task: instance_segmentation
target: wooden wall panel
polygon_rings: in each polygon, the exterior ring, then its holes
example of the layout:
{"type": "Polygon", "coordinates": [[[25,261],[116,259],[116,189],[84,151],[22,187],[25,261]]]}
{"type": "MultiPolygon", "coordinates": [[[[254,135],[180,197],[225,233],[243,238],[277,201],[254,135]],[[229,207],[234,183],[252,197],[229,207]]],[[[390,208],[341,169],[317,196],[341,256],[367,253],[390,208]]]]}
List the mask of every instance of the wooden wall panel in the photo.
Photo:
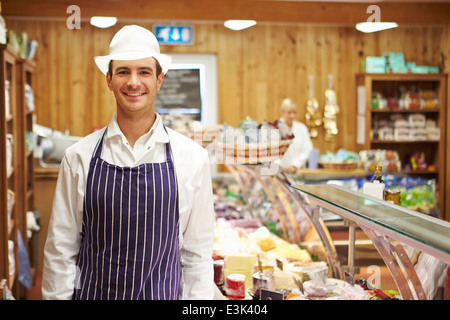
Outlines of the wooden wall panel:
{"type": "Polygon", "coordinates": [[[83,17],[100,16],[115,16],[121,19],[179,21],[187,20],[194,21],[224,21],[228,19],[252,19],[262,22],[319,23],[355,23],[367,20],[370,15],[366,12],[368,6],[374,3],[380,7],[382,21],[395,21],[401,24],[433,24],[448,23],[450,3],[439,0],[413,0],[359,1],[338,0],[322,1],[262,0],[191,0],[187,1],[173,0],[134,0],[131,6],[129,0],[79,0],[75,1],[61,0],[2,0],[2,14],[8,16],[49,17],[68,17],[67,8],[70,4],[75,4],[79,7],[83,17]]]}
{"type": "MultiPolygon", "coordinates": [[[[162,46],[161,51],[168,53],[212,53],[218,56],[218,86],[219,122],[235,126],[239,120],[251,115],[258,123],[264,120],[273,121],[279,117],[279,104],[284,97],[290,97],[299,103],[298,119],[304,122],[305,106],[308,95],[308,77],[311,73],[315,78],[315,92],[323,112],[324,92],[328,87],[328,74],[332,74],[340,111],[338,122],[339,133],[334,142],[324,142],[322,130],[313,144],[323,152],[330,151],[336,152],[340,147],[351,150],[356,149],[356,99],[355,76],[360,70],[361,57],[369,55],[380,55],[385,51],[404,51],[407,61],[414,61],[419,64],[440,64],[442,54],[449,59],[448,26],[408,26],[373,34],[363,34],[355,30],[353,26],[340,25],[288,24],[261,24],[240,32],[228,30],[218,23],[197,23],[194,27],[195,44],[188,46],[162,46]]],[[[122,24],[109,29],[97,29],[83,22],[80,30],[68,30],[64,20],[38,21],[7,17],[7,27],[18,32],[26,31],[30,39],[36,39],[39,43],[36,55],[36,75],[35,79],[37,123],[60,130],[68,129],[71,134],[83,136],[91,132],[94,127],[107,125],[115,109],[114,97],[106,86],[104,77],[94,63],[93,56],[107,54],[110,40],[122,24]]],[[[151,23],[141,23],[145,27],[152,28],[151,23]]]]}

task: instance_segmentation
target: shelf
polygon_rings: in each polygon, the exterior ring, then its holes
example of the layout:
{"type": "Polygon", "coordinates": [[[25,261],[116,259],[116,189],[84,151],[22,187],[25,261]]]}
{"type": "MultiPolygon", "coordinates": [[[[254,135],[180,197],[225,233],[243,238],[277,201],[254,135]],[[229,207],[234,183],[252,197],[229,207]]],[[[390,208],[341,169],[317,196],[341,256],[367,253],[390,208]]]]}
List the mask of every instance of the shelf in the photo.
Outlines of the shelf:
{"type": "Polygon", "coordinates": [[[359,77],[370,77],[374,81],[410,81],[414,82],[421,81],[438,81],[447,75],[441,73],[435,74],[430,74],[408,73],[403,73],[405,74],[399,73],[361,73],[356,75],[359,77]]]}
{"type": "Polygon", "coordinates": [[[10,114],[5,115],[6,105],[6,94],[0,94],[0,193],[0,270],[0,278],[9,279],[9,287],[15,298],[20,299],[26,296],[25,288],[18,280],[19,255],[18,250],[18,230],[22,235],[25,248],[29,253],[26,218],[27,211],[34,210],[33,173],[33,153],[26,150],[26,140],[27,132],[32,130],[33,112],[29,112],[26,108],[25,89],[25,83],[31,85],[34,63],[23,59],[18,59],[12,47],[8,45],[0,45],[1,66],[0,71],[0,91],[5,92],[5,81],[9,81],[8,93],[10,114]],[[10,263],[8,245],[9,239],[15,242],[15,263],[17,270],[17,276],[9,276],[9,268],[10,263]],[[13,139],[12,150],[12,168],[10,172],[6,167],[6,135],[12,135],[13,139]],[[7,211],[8,203],[7,192],[10,188],[15,194],[14,208],[9,218],[7,211]]]}
{"type": "MultiPolygon", "coordinates": [[[[380,74],[360,73],[356,75],[357,95],[357,129],[359,133],[357,143],[359,151],[364,150],[383,149],[396,151],[402,164],[408,163],[412,153],[423,153],[426,163],[435,165],[440,169],[431,171],[426,170],[414,171],[416,170],[401,171],[402,173],[414,175],[428,175],[436,180],[436,191],[439,216],[445,220],[450,221],[450,213],[446,208],[446,201],[447,187],[445,182],[446,176],[446,146],[447,130],[446,126],[447,92],[447,74],[419,74],[409,73],[405,74],[387,73],[380,74]],[[418,114],[425,114],[425,121],[431,120],[439,131],[439,139],[425,140],[388,140],[372,139],[376,137],[386,137],[374,135],[375,131],[386,126],[392,130],[395,130],[390,116],[395,114],[404,119],[409,124],[409,116],[414,116],[418,114]],[[386,97],[391,96],[399,100],[404,97],[402,87],[414,87],[418,89],[416,93],[420,93],[420,89],[432,90],[434,99],[439,101],[438,107],[430,107],[407,109],[388,109],[376,109],[372,107],[372,96],[375,91],[386,97]]],[[[425,129],[426,121],[421,128],[425,129]]],[[[418,95],[418,99],[423,98],[418,95]]]]}
{"type": "Polygon", "coordinates": [[[408,144],[427,143],[438,143],[441,141],[439,140],[371,140],[371,143],[376,144],[406,144],[404,143],[408,144]]]}
{"type": "Polygon", "coordinates": [[[373,113],[405,113],[439,113],[440,111],[440,109],[439,108],[431,109],[379,109],[371,108],[370,112],[371,111],[373,113]]]}

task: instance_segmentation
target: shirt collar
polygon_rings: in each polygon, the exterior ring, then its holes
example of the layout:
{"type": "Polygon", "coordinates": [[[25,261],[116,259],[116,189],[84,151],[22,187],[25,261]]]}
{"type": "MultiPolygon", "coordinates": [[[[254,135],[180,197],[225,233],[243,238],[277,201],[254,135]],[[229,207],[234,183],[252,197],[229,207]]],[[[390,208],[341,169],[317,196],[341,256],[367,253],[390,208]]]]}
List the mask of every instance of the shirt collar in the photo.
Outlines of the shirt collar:
{"type": "MultiPolygon", "coordinates": [[[[155,113],[156,117],[155,116],[155,121],[153,125],[148,132],[143,135],[139,140],[142,139],[145,145],[157,143],[169,143],[169,138],[168,134],[164,129],[163,121],[158,113],[155,113]]],[[[106,137],[108,139],[112,139],[118,137],[120,137],[125,144],[128,141],[120,129],[117,120],[117,114],[115,113],[112,119],[107,128],[108,130],[106,137]]]]}

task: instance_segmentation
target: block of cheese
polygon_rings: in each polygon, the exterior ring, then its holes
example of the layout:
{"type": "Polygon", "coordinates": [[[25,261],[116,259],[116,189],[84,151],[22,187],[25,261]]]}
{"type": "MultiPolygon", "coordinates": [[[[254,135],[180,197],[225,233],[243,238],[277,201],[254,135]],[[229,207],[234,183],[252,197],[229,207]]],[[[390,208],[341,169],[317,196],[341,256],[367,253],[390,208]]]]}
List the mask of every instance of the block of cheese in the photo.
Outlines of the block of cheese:
{"type": "Polygon", "coordinates": [[[237,255],[235,256],[227,256],[225,259],[225,277],[231,274],[241,274],[245,276],[245,284],[246,288],[252,288],[252,279],[251,275],[253,271],[253,268],[256,262],[256,255],[237,255]]]}
{"type": "Polygon", "coordinates": [[[285,266],[285,270],[292,272],[298,275],[303,279],[303,275],[306,274],[310,280],[317,280],[325,282],[328,277],[329,272],[327,264],[322,261],[320,262],[313,262],[306,264],[290,263],[285,266]]]}

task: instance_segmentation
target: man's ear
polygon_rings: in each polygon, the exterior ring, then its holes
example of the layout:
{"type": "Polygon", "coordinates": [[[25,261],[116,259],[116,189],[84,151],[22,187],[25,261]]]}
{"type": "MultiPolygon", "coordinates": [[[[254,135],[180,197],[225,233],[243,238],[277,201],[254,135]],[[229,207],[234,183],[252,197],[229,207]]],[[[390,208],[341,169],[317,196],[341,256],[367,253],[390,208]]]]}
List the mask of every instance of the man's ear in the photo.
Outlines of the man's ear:
{"type": "Polygon", "coordinates": [[[161,72],[157,79],[157,90],[159,91],[160,88],[164,79],[164,74],[165,73],[161,72]]]}
{"type": "Polygon", "coordinates": [[[111,91],[113,90],[112,87],[111,83],[112,79],[112,77],[108,71],[106,75],[106,80],[108,87],[111,91]]]}

